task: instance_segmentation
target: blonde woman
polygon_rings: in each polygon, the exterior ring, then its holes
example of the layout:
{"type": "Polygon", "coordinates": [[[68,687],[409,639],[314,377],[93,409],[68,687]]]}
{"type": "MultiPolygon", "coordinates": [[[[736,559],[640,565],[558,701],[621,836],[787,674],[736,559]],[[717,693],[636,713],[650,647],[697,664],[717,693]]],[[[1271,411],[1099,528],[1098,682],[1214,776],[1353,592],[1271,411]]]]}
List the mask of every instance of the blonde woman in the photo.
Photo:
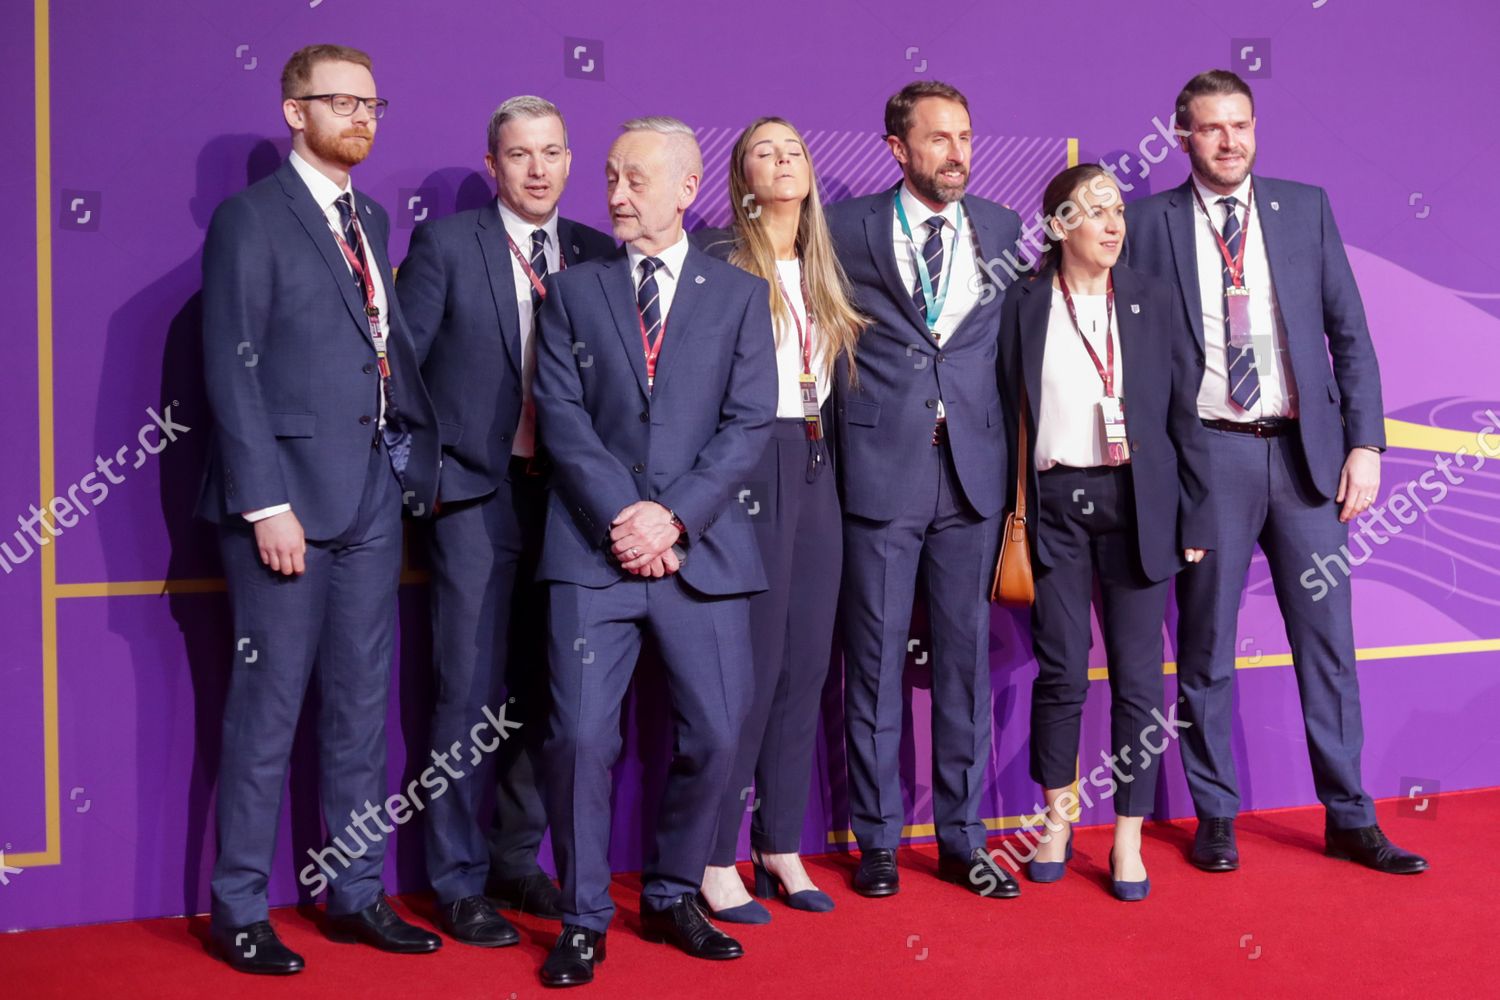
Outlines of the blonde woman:
{"type": "Polygon", "coordinates": [[[809,154],[799,132],[786,120],[770,117],[755,120],[738,138],[730,159],[729,186],[734,217],[731,228],[697,234],[704,250],[768,281],[775,330],[779,396],[772,439],[737,511],[753,521],[770,588],[750,600],[756,688],[721,811],[717,838],[702,885],[704,899],[716,918],[730,922],[765,923],[771,913],[749,896],[735,866],[741,821],[749,811],[756,897],[770,898],[784,892],[788,906],[819,913],[833,909],[833,901],[816,887],[802,866],[799,851],[822,690],[828,667],[842,560],[841,517],[827,436],[832,371],[841,355],[852,365],[856,341],[865,319],[851,306],[847,280],[834,255],[809,154]]]}

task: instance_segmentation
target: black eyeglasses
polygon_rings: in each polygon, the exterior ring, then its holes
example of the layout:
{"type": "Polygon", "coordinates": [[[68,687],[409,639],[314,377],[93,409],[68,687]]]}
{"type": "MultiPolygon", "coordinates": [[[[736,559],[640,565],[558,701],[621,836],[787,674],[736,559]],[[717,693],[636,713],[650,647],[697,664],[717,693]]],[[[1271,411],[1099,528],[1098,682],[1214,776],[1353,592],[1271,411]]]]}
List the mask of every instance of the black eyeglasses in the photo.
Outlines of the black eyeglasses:
{"type": "Polygon", "coordinates": [[[376,119],[382,118],[388,106],[388,100],[380,98],[363,98],[348,94],[320,94],[316,95],[305,95],[294,99],[299,100],[325,100],[336,115],[347,117],[353,114],[359,104],[363,104],[371,116],[376,119]]]}

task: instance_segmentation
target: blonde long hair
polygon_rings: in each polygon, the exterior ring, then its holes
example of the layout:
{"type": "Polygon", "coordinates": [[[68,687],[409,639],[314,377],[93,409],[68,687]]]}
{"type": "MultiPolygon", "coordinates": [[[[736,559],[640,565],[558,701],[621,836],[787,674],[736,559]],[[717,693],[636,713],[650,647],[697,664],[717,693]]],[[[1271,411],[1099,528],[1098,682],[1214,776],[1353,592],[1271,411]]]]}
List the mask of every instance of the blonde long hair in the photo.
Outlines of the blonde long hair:
{"type": "Polygon", "coordinates": [[[733,213],[732,229],[736,244],[729,258],[731,263],[766,280],[770,286],[770,303],[778,345],[795,321],[779,290],[775,251],[765,229],[750,212],[749,203],[754,200],[744,178],[743,162],[755,130],[767,124],[780,124],[793,132],[806,155],[811,183],[800,209],[795,247],[807,280],[808,309],[821,332],[820,353],[829,373],[840,356],[846,357],[851,383],[856,378],[855,353],[858,336],[871,321],[853,306],[851,285],[836,256],[823,211],[813,159],[799,130],[783,118],[771,116],[755,119],[738,137],[729,160],[728,185],[733,213]]]}

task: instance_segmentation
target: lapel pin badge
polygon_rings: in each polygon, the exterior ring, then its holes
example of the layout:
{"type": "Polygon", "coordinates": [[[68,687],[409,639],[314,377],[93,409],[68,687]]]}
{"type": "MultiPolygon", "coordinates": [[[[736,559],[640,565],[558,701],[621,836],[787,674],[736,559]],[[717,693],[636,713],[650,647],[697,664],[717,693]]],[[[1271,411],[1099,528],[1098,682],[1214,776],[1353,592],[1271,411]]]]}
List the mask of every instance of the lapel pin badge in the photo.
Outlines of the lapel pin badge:
{"type": "Polygon", "coordinates": [[[1132,303],[1130,308],[1132,313],[1138,315],[1140,312],[1140,306],[1136,303],[1132,303]]]}
{"type": "Polygon", "coordinates": [[[576,245],[571,245],[571,251],[575,256],[580,254],[580,248],[576,245]]]}
{"type": "Polygon", "coordinates": [[[705,282],[705,278],[701,275],[695,276],[695,284],[702,284],[705,282]]]}
{"type": "Polygon", "coordinates": [[[1279,211],[1279,202],[1273,200],[1270,204],[1273,211],[1279,211]]]}

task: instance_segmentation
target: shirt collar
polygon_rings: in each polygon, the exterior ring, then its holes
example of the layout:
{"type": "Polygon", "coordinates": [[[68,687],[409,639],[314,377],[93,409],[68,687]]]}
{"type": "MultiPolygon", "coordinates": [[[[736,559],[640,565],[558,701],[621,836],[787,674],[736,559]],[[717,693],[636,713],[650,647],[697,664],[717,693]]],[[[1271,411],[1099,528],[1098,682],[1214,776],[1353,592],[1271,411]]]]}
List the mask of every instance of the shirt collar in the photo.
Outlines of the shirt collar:
{"type": "Polygon", "coordinates": [[[935,214],[941,215],[945,220],[949,228],[956,232],[958,221],[958,202],[946,203],[941,213],[934,213],[932,209],[919,200],[910,187],[908,181],[902,180],[899,196],[908,221],[915,236],[917,227],[923,225],[935,214]]]}
{"type": "MultiPolygon", "coordinates": [[[[681,276],[689,246],[687,235],[684,231],[677,242],[655,255],[662,263],[662,268],[674,281],[681,276]]],[[[639,281],[640,263],[648,256],[627,243],[627,254],[631,269],[633,281],[639,281]]]]}
{"type": "Polygon", "coordinates": [[[308,188],[319,208],[326,214],[343,194],[353,192],[352,179],[347,179],[342,189],[330,179],[302,158],[293,150],[290,154],[289,159],[294,169],[308,188]]]}
{"type": "Polygon", "coordinates": [[[504,228],[516,245],[526,253],[530,253],[532,232],[539,227],[547,234],[550,249],[560,249],[558,234],[558,212],[555,208],[545,223],[538,226],[524,219],[497,197],[496,201],[504,228]]]}
{"type": "MultiPolygon", "coordinates": [[[[1215,205],[1220,197],[1226,197],[1206,187],[1195,174],[1191,174],[1191,179],[1205,207],[1215,205]]],[[[1252,183],[1252,175],[1248,174],[1231,195],[1237,199],[1237,208],[1242,208],[1247,204],[1252,183]]]]}

